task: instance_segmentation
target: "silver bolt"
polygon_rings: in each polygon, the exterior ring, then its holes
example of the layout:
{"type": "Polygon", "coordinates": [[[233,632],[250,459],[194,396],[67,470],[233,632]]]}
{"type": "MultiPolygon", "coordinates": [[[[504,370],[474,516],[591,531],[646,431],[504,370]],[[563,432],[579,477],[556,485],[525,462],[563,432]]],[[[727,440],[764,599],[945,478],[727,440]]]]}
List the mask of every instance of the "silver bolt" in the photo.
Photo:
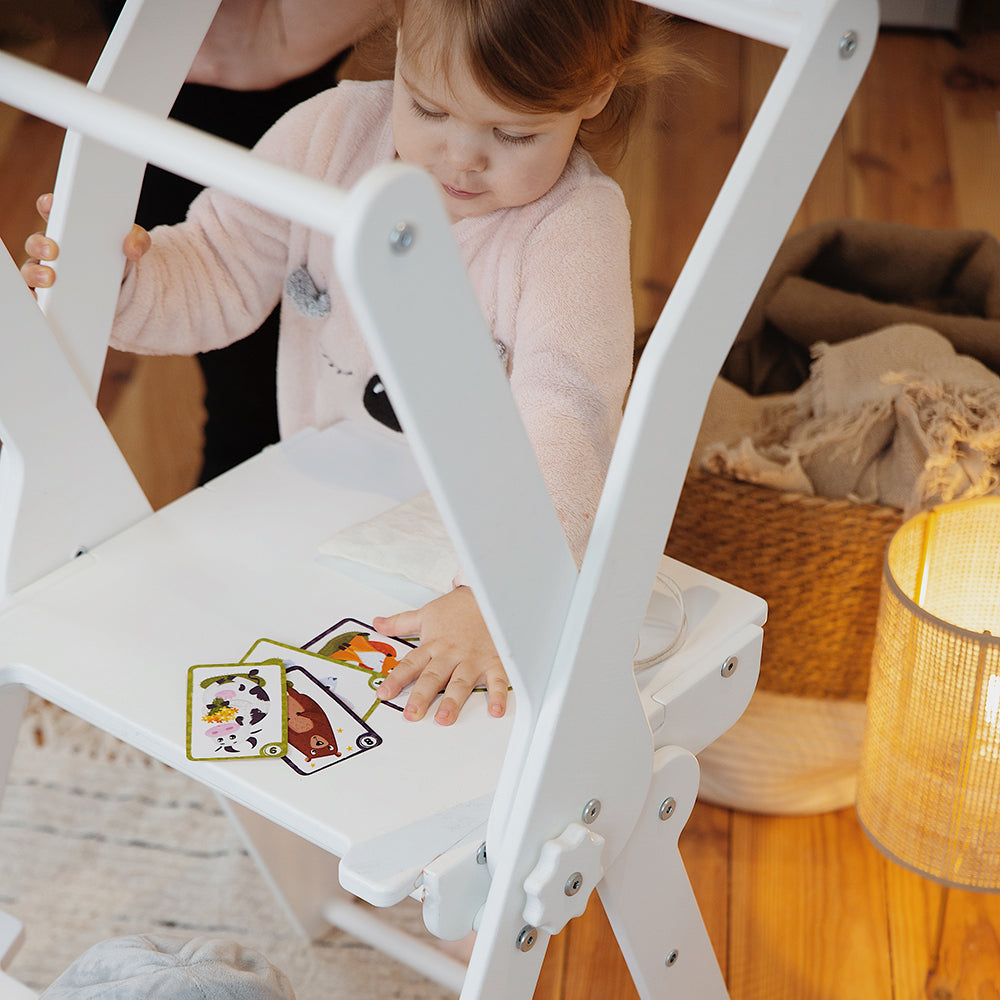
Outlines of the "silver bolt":
{"type": "Polygon", "coordinates": [[[410,247],[414,240],[414,230],[408,223],[402,222],[398,222],[391,232],[389,239],[392,250],[397,253],[405,253],[410,247]]]}
{"type": "Polygon", "coordinates": [[[600,800],[593,798],[586,803],[582,813],[582,819],[584,823],[589,824],[593,823],[601,812],[601,804],[600,800]]]}
{"type": "Polygon", "coordinates": [[[486,844],[484,841],[479,847],[476,854],[476,862],[480,865],[485,865],[487,862],[487,855],[486,844]]]}
{"type": "Polygon", "coordinates": [[[565,884],[564,889],[565,895],[570,897],[576,895],[583,885],[583,878],[581,872],[575,872],[570,875],[565,884]]]}
{"type": "Polygon", "coordinates": [[[675,812],[677,803],[675,797],[669,797],[660,804],[658,814],[660,819],[665,821],[671,817],[675,812]]]}
{"type": "Polygon", "coordinates": [[[722,667],[721,672],[722,677],[727,678],[732,676],[736,671],[738,664],[738,657],[732,656],[727,658],[722,667]]]}
{"type": "Polygon", "coordinates": [[[839,42],[839,54],[842,59],[848,59],[852,57],[856,51],[858,46],[858,36],[855,31],[849,30],[842,35],[839,42]]]}
{"type": "Polygon", "coordinates": [[[679,953],[677,949],[673,949],[666,957],[665,962],[666,967],[672,967],[678,961],[679,953]]]}
{"type": "Polygon", "coordinates": [[[537,938],[537,929],[529,925],[525,925],[518,934],[516,940],[516,947],[522,952],[527,952],[531,950],[536,942],[537,938]]]}

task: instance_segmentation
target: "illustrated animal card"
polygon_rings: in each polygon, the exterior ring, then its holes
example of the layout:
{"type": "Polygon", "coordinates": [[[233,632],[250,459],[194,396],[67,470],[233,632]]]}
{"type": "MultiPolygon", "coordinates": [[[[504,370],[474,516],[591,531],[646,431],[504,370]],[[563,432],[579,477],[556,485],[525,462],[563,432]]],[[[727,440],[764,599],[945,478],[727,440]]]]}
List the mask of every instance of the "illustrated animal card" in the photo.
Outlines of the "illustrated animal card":
{"type": "MultiPolygon", "coordinates": [[[[389,673],[415,644],[407,640],[381,635],[370,625],[355,619],[348,618],[340,621],[301,647],[331,661],[341,668],[338,679],[351,677],[342,668],[366,672],[361,676],[367,676],[367,684],[374,692],[389,673]]],[[[375,708],[379,704],[402,711],[406,701],[405,690],[394,701],[378,702],[370,708],[375,708]]]]}
{"type": "Polygon", "coordinates": [[[192,760],[217,760],[284,756],[287,751],[287,720],[285,666],[279,657],[264,662],[231,664],[198,665],[190,667],[188,673],[187,720],[187,757],[192,760]]]}
{"type": "Polygon", "coordinates": [[[310,775],[382,744],[382,737],[370,723],[369,718],[380,703],[370,682],[378,676],[368,669],[336,664],[324,657],[269,640],[259,640],[248,654],[248,659],[279,657],[284,661],[287,705],[287,750],[284,761],[300,774],[310,775]]]}

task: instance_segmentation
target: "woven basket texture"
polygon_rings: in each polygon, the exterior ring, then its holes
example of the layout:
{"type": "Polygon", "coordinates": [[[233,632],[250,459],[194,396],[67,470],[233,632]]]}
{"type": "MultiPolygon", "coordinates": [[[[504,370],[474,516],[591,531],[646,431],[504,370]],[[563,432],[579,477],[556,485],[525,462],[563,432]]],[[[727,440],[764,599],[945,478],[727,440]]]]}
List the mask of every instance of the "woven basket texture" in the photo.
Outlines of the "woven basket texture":
{"type": "Polygon", "coordinates": [[[901,512],[893,508],[787,493],[692,470],[686,478],[666,550],[670,556],[764,598],[769,606],[758,689],[804,697],[862,701],[866,697],[885,550],[902,521],[901,512]]]}

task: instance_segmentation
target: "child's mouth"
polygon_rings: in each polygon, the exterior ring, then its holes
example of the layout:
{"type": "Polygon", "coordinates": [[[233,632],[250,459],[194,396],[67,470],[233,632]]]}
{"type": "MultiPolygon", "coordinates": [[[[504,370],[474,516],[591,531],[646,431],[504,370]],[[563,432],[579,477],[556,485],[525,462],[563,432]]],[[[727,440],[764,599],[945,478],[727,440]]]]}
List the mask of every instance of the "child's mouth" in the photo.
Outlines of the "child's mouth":
{"type": "Polygon", "coordinates": [[[479,196],[483,192],[471,192],[457,189],[445,184],[442,185],[444,191],[451,197],[462,200],[468,200],[479,196]]]}

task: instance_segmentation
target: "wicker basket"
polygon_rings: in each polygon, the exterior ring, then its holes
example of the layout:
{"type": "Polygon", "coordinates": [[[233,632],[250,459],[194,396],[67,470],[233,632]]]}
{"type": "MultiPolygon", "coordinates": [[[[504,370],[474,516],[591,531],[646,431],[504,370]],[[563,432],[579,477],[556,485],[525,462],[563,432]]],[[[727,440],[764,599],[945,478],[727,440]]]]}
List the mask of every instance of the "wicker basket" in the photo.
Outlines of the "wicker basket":
{"type": "Polygon", "coordinates": [[[758,689],[804,697],[863,701],[866,696],[885,549],[902,520],[901,512],[893,508],[786,493],[693,470],[686,478],[666,550],[669,556],[765,598],[769,609],[758,689]]]}

